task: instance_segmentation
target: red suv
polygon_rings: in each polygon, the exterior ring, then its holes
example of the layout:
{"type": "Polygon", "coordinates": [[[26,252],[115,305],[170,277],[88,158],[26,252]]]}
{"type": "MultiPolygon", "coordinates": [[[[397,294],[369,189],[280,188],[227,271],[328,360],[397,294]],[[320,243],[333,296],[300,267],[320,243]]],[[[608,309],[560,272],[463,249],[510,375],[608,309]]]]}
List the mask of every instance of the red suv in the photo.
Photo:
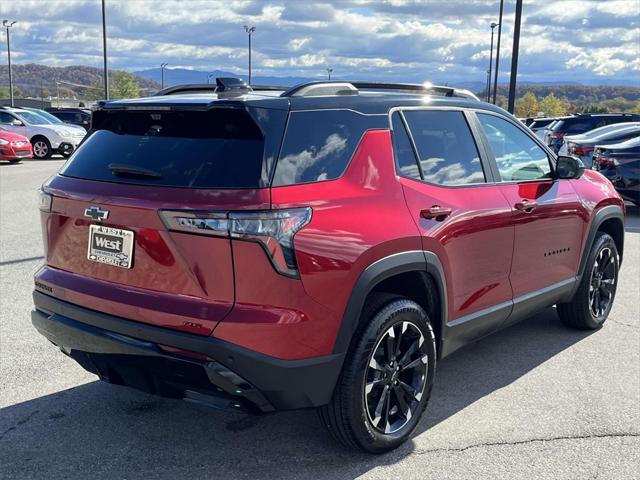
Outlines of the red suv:
{"type": "Polygon", "coordinates": [[[100,103],[94,114],[93,129],[61,171],[42,186],[41,205],[47,263],[35,274],[33,324],[46,337],[85,368],[108,382],[229,409],[276,410],[318,407],[322,423],[342,444],[372,452],[390,451],[408,438],[423,415],[433,385],[436,362],[461,347],[553,304],[568,327],[599,329],[612,309],[623,250],[624,203],[609,181],[571,157],[557,157],[514,117],[462,90],[412,85],[330,82],[305,84],[286,91],[219,78],[217,85],[172,86],[153,97],[100,103]]]}

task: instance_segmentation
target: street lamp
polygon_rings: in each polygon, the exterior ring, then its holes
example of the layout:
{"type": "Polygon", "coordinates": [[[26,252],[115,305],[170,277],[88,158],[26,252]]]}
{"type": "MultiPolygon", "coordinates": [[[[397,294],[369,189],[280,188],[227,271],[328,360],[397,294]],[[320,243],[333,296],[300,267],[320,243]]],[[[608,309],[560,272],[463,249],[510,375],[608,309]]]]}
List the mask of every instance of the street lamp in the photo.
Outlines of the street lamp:
{"type": "Polygon", "coordinates": [[[491,98],[491,77],[493,57],[494,30],[499,24],[495,22],[490,23],[491,31],[491,39],[490,56],[489,73],[487,93],[487,102],[490,102],[491,98]]]}
{"type": "Polygon", "coordinates": [[[331,75],[333,71],[333,68],[326,68],[326,70],[328,74],[328,80],[331,80],[331,75]]]}
{"type": "Polygon", "coordinates": [[[106,22],[106,13],[105,0],[102,0],[102,18],[103,40],[103,53],[104,73],[103,71],[104,79],[104,94],[105,100],[109,100],[109,90],[108,77],[107,54],[107,45],[106,22]]]}
{"type": "Polygon", "coordinates": [[[161,63],[161,89],[164,89],[164,70],[168,63],[161,63]]]}
{"type": "Polygon", "coordinates": [[[5,29],[6,27],[7,45],[8,63],[9,79],[10,101],[10,106],[13,108],[14,104],[13,85],[12,76],[11,55],[10,50],[10,34],[9,29],[18,21],[10,21],[5,19],[2,24],[5,29]]]}
{"type": "Polygon", "coordinates": [[[248,84],[251,85],[252,69],[251,61],[252,49],[252,34],[255,32],[256,28],[255,26],[250,26],[244,25],[245,32],[248,34],[248,43],[249,51],[248,64],[249,68],[248,73],[248,84]]]}
{"type": "Polygon", "coordinates": [[[496,104],[497,98],[498,77],[499,73],[500,50],[501,44],[501,34],[503,19],[503,14],[504,0],[501,0],[500,5],[499,17],[497,42],[496,57],[495,71],[494,78],[493,104],[496,104]]]}
{"type": "Polygon", "coordinates": [[[210,73],[209,75],[208,73],[207,80],[207,84],[210,84],[211,83],[211,79],[215,77],[216,74],[214,73],[210,73]]]}

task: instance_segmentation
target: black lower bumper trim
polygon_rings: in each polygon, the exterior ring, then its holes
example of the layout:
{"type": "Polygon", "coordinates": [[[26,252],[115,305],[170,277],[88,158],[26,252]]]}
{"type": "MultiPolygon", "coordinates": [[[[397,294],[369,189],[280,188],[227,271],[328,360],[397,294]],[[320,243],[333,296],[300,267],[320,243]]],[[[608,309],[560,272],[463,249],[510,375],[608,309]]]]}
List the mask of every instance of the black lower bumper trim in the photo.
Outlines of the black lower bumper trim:
{"type": "Polygon", "coordinates": [[[32,313],[32,321],[37,330],[88,370],[111,382],[126,385],[149,392],[176,398],[199,399],[204,395],[219,398],[231,408],[252,406],[263,412],[322,406],[329,402],[343,363],[344,355],[338,354],[301,360],[282,360],[249,350],[213,337],[202,337],[132,321],[81,307],[35,291],[33,295],[36,309],[32,313]],[[160,345],[205,355],[209,360],[188,357],[167,352],[160,345]]]}

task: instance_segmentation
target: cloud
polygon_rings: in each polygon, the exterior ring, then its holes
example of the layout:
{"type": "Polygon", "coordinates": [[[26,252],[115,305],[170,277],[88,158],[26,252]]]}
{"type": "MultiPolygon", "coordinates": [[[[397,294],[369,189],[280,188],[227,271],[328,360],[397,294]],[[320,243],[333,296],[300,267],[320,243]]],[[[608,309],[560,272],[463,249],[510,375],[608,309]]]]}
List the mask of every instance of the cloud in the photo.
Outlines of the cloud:
{"type": "MultiPolygon", "coordinates": [[[[255,25],[253,59],[254,75],[321,76],[327,66],[333,67],[335,78],[366,78],[380,80],[458,82],[483,82],[488,65],[491,21],[497,21],[499,0],[341,0],[319,3],[297,1],[127,0],[106,0],[110,62],[111,67],[133,70],[156,67],[162,62],[210,71],[216,69],[243,72],[247,63],[247,38],[242,25],[255,25]]],[[[638,0],[555,0],[524,3],[519,75],[524,79],[540,81],[597,81],[604,77],[629,79],[637,76],[640,62],[640,23],[637,15],[638,0]]],[[[92,0],[21,0],[3,3],[4,17],[19,20],[12,32],[12,48],[16,62],[57,65],[86,64],[100,67],[102,59],[101,19],[99,2],[92,0]]],[[[510,53],[515,0],[506,0],[501,61],[505,81],[510,53]]]]}

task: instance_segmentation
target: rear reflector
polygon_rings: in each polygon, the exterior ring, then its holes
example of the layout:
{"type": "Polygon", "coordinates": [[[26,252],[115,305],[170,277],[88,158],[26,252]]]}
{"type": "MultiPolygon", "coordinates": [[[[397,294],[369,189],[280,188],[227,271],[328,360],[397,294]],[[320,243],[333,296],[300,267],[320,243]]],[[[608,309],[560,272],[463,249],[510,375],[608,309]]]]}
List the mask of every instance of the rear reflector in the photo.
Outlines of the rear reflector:
{"type": "Polygon", "coordinates": [[[240,240],[258,242],[264,249],[276,270],[281,274],[294,277],[299,276],[293,243],[293,236],[310,221],[312,212],[310,207],[290,209],[255,211],[246,212],[242,211],[221,212],[209,211],[186,211],[160,210],[160,215],[168,230],[203,235],[230,238],[240,240]]]}

